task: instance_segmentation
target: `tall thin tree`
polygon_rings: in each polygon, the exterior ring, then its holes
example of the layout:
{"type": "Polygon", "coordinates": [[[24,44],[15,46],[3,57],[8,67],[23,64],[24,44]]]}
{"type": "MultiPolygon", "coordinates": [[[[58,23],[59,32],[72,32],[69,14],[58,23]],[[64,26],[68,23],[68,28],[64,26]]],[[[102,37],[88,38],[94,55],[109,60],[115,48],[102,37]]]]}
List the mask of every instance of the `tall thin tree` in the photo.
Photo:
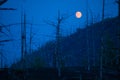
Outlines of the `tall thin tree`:
{"type": "MultiPolygon", "coordinates": [[[[103,57],[104,49],[103,45],[104,47],[103,40],[103,34],[102,32],[101,41],[101,46],[100,59],[100,73],[99,77],[100,75],[100,80],[103,80],[103,57]]],[[[102,20],[104,20],[105,14],[105,0],[102,0],[102,20]]]]}
{"type": "Polygon", "coordinates": [[[86,41],[87,51],[86,49],[87,53],[87,70],[90,71],[90,59],[89,46],[89,37],[88,33],[89,35],[88,22],[88,17],[89,19],[88,15],[89,17],[88,10],[88,0],[86,0],[86,28],[87,26],[86,31],[86,41]]]}
{"type": "Polygon", "coordinates": [[[105,14],[105,0],[102,0],[102,20],[104,20],[105,14]]]}
{"type": "MultiPolygon", "coordinates": [[[[26,17],[25,12],[21,17],[21,59],[24,65],[24,59],[27,51],[26,40],[26,17]]],[[[24,67],[24,66],[23,65],[23,67],[24,67]]]]}
{"type": "Polygon", "coordinates": [[[33,38],[32,32],[32,28],[33,24],[31,24],[30,29],[30,39],[29,43],[30,41],[29,50],[30,55],[32,52],[32,36],[33,38]]]}
{"type": "Polygon", "coordinates": [[[60,48],[60,25],[63,20],[64,20],[63,17],[60,16],[60,11],[58,11],[57,23],[51,22],[46,22],[45,20],[46,23],[52,26],[56,27],[56,40],[55,53],[53,55],[53,67],[56,68],[57,68],[59,77],[60,75],[60,50],[59,52],[60,48]]]}
{"type": "Polygon", "coordinates": [[[67,19],[71,16],[73,15],[73,14],[69,16],[62,16],[61,17],[60,12],[58,9],[58,13],[57,22],[45,21],[48,25],[54,26],[56,29],[56,40],[55,53],[53,55],[53,67],[56,68],[57,68],[58,72],[58,76],[62,75],[61,74],[61,56],[62,58],[60,51],[60,40],[61,36],[60,31],[61,33],[60,29],[62,22],[67,19]]]}

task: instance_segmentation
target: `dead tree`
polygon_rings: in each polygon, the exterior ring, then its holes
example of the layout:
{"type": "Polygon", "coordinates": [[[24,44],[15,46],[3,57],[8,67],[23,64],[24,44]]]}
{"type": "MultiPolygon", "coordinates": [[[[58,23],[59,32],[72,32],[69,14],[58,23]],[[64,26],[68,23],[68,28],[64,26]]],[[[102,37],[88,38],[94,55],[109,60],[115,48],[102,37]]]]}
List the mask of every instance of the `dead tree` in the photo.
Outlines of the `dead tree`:
{"type": "MultiPolygon", "coordinates": [[[[23,16],[21,16],[21,22],[23,22],[23,24],[21,24],[21,60],[23,63],[24,65],[24,60],[27,52],[26,39],[26,17],[25,12],[23,16]]],[[[23,67],[24,67],[24,66],[23,65],[23,67]]]]}
{"type": "Polygon", "coordinates": [[[33,18],[32,21],[30,25],[30,33],[29,44],[30,44],[29,47],[29,52],[31,55],[32,51],[32,47],[33,41],[32,43],[33,39],[33,38],[35,35],[32,30],[33,28],[34,23],[33,25],[33,18]]]}
{"type": "MultiPolygon", "coordinates": [[[[94,29],[95,28],[91,29],[92,37],[91,35],[92,39],[92,47],[93,53],[92,51],[93,59],[93,65],[95,68],[96,64],[96,58],[95,54],[96,56],[95,50],[95,46],[94,33],[95,32],[94,29]]],[[[89,5],[89,9],[91,17],[91,21],[90,25],[93,25],[95,20],[94,19],[94,15],[92,10],[89,5]]]]}
{"type": "Polygon", "coordinates": [[[55,53],[53,55],[53,67],[57,69],[58,71],[58,73],[59,77],[61,72],[60,71],[60,63],[59,65],[60,61],[59,63],[60,59],[60,52],[59,54],[60,50],[59,52],[60,48],[60,25],[63,20],[64,19],[60,17],[60,12],[58,12],[58,14],[57,23],[51,22],[45,22],[48,24],[52,26],[56,27],[56,40],[55,53]]]}
{"type": "Polygon", "coordinates": [[[102,20],[104,20],[105,12],[105,0],[102,0],[102,20]]]}
{"type": "Polygon", "coordinates": [[[31,55],[32,51],[32,27],[33,25],[31,23],[30,32],[30,39],[29,43],[30,41],[29,52],[31,55]]]}
{"type": "Polygon", "coordinates": [[[53,55],[53,67],[57,69],[58,71],[58,76],[62,75],[61,74],[61,59],[60,46],[60,38],[61,36],[60,31],[61,33],[60,29],[62,22],[67,19],[71,16],[73,15],[68,16],[64,16],[66,17],[60,15],[60,11],[58,11],[57,23],[50,21],[45,21],[46,24],[47,22],[47,24],[55,27],[56,29],[56,40],[55,53],[53,55]]]}
{"type": "MultiPolygon", "coordinates": [[[[103,34],[102,32],[101,42],[101,46],[100,59],[100,73],[99,74],[100,80],[103,80],[103,57],[104,49],[103,45],[104,47],[103,40],[103,34]]],[[[105,8],[105,0],[103,0],[103,2],[102,7],[103,5],[102,10],[102,20],[104,20],[104,16],[105,8]]]]}
{"type": "Polygon", "coordinates": [[[86,49],[87,53],[87,69],[89,72],[90,68],[90,59],[89,46],[89,39],[88,41],[89,37],[88,39],[89,35],[88,37],[89,32],[88,27],[89,22],[88,24],[88,17],[89,19],[88,14],[88,0],[86,2],[86,28],[87,26],[86,31],[86,41],[87,51],[86,49]]]}
{"type": "Polygon", "coordinates": [[[53,65],[56,69],[59,65],[59,58],[58,60],[60,53],[59,52],[60,46],[60,42],[59,44],[60,40],[60,26],[61,22],[65,19],[64,18],[60,16],[60,12],[58,10],[58,14],[57,23],[56,23],[50,21],[48,22],[44,21],[49,25],[54,26],[56,29],[56,40],[55,53],[53,55],[53,65]]]}

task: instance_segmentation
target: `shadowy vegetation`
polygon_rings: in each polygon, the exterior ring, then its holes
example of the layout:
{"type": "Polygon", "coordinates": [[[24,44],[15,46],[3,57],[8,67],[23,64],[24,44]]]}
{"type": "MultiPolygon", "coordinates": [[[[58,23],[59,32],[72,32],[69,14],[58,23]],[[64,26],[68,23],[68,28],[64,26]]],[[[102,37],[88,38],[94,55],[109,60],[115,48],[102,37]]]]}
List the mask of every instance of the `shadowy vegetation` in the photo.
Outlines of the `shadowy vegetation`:
{"type": "MultiPolygon", "coordinates": [[[[89,32],[88,37],[87,39],[89,40],[89,44],[90,50],[89,49],[90,55],[90,63],[91,67],[93,66],[93,62],[95,62],[95,66],[99,66],[100,65],[99,63],[100,59],[99,56],[101,53],[101,46],[103,45],[103,63],[107,64],[108,62],[111,63],[110,61],[116,56],[119,55],[117,52],[118,51],[113,48],[120,48],[119,43],[120,45],[118,36],[119,35],[115,34],[120,32],[120,27],[119,29],[120,23],[119,18],[114,18],[112,19],[107,19],[103,21],[92,25],[87,28],[83,29],[77,29],[77,31],[73,34],[69,35],[71,36],[63,37],[61,38],[60,51],[61,58],[61,62],[62,66],[66,67],[71,66],[86,66],[88,65],[86,59],[87,59],[87,55],[86,48],[87,50],[86,41],[85,43],[86,38],[85,33],[88,28],[89,32]],[[94,48],[93,45],[93,40],[92,35],[94,38],[94,48]],[[101,38],[103,38],[103,43],[101,43],[101,38]],[[93,50],[95,50],[95,54],[93,54],[93,50]],[[93,33],[90,32],[93,30],[93,33]]],[[[41,47],[37,49],[39,50],[34,51],[33,54],[30,55],[25,58],[27,59],[35,57],[34,59],[39,57],[42,58],[45,63],[46,66],[51,67],[53,66],[53,55],[55,51],[55,41],[51,41],[47,43],[45,43],[47,44],[41,47]]],[[[40,62],[35,61],[37,66],[37,64],[40,62]]],[[[38,60],[40,59],[36,59],[38,60]]],[[[119,49],[118,50],[119,52],[119,49]]],[[[32,59],[31,60],[32,62],[32,59]]]]}

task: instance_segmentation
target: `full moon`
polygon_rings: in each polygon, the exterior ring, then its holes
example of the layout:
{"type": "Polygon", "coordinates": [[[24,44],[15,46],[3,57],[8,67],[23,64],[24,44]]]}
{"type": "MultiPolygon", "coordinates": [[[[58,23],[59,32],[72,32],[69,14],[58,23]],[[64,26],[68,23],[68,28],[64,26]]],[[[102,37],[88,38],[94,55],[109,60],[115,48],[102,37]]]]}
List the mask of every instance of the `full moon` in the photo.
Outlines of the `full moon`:
{"type": "Polygon", "coordinates": [[[82,13],[79,11],[77,11],[76,14],[76,18],[81,18],[82,17],[82,13]]]}

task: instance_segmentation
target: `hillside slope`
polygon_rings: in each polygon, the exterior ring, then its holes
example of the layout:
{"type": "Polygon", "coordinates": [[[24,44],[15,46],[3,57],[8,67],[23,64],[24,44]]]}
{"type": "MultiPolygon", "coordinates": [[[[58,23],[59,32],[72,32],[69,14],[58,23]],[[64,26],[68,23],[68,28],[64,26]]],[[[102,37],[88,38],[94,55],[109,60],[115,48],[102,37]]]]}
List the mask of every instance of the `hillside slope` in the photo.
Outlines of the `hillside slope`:
{"type": "MultiPolygon", "coordinates": [[[[82,29],[77,29],[77,31],[69,36],[61,38],[60,43],[60,48],[59,53],[61,61],[61,65],[64,66],[84,66],[88,65],[88,58],[89,58],[91,67],[92,66],[98,66],[99,64],[99,58],[101,53],[101,49],[102,45],[104,49],[103,56],[104,60],[103,61],[105,62],[113,58],[120,53],[118,49],[119,47],[120,49],[120,41],[119,37],[120,33],[120,19],[118,18],[113,18],[111,19],[105,19],[105,20],[94,24],[87,27],[88,28],[82,29]],[[101,42],[101,39],[103,39],[103,42],[101,42]],[[87,42],[88,40],[88,44],[87,42]],[[89,53],[89,56],[88,55],[89,53]]],[[[53,66],[52,61],[53,63],[53,55],[55,52],[55,41],[50,41],[45,45],[39,48],[37,49],[39,50],[34,51],[33,54],[27,56],[25,60],[26,60],[27,64],[27,66],[35,67],[36,66],[38,67],[42,65],[51,67],[53,66]]],[[[20,61],[19,64],[21,64],[20,61]]],[[[14,66],[15,68],[15,65],[14,66]]]]}

